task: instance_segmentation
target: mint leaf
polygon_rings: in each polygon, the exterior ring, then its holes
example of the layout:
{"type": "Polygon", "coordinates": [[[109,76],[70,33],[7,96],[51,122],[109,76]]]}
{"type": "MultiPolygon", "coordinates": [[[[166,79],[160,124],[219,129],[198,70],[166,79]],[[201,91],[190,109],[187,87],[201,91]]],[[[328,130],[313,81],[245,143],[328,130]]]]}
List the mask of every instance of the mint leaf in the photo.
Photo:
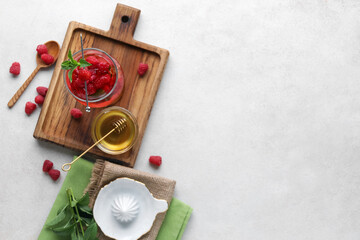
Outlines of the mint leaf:
{"type": "Polygon", "coordinates": [[[72,82],[72,74],[75,69],[76,68],[72,69],[68,72],[68,77],[71,84],[72,82]]]}
{"type": "Polygon", "coordinates": [[[48,225],[46,225],[50,230],[57,229],[69,226],[70,225],[73,223],[74,223],[74,218],[69,214],[67,214],[64,220],[60,221],[58,224],[50,225],[46,224],[48,225]]]}
{"type": "Polygon", "coordinates": [[[91,218],[83,217],[82,218],[83,223],[84,222],[86,226],[88,226],[92,223],[92,219],[91,218]]]}
{"type": "Polygon", "coordinates": [[[63,208],[58,210],[57,213],[58,214],[59,214],[64,211],[66,210],[69,205],[68,202],[63,208]]]}
{"type": "Polygon", "coordinates": [[[68,57],[71,60],[67,60],[63,62],[62,61],[61,68],[65,70],[70,70],[68,73],[68,77],[70,81],[71,84],[72,82],[72,74],[73,72],[77,67],[84,68],[88,66],[89,66],[93,65],[82,58],[79,61],[79,62],[74,59],[72,55],[71,51],[69,48],[68,57]]]}
{"type": "Polygon", "coordinates": [[[82,240],[86,239],[91,240],[97,240],[97,225],[93,217],[91,209],[88,207],[89,199],[89,195],[87,194],[83,195],[79,200],[76,199],[71,188],[67,188],[66,192],[68,199],[68,204],[58,210],[56,217],[47,223],[46,227],[51,230],[56,234],[60,236],[65,236],[69,237],[73,240],[82,240]]]}
{"type": "Polygon", "coordinates": [[[89,225],[85,232],[84,236],[84,240],[95,240],[97,236],[97,225],[94,221],[91,225],[89,225]]]}
{"type": "Polygon", "coordinates": [[[65,61],[61,64],[61,68],[65,70],[68,70],[74,68],[74,64],[70,61],[65,61]]]}
{"type": "Polygon", "coordinates": [[[78,200],[78,204],[84,206],[88,206],[90,200],[89,195],[88,193],[87,193],[83,195],[81,199],[78,200]]]}
{"type": "Polygon", "coordinates": [[[74,228],[73,232],[72,230],[70,237],[71,235],[71,240],[78,240],[77,234],[76,233],[76,229],[74,228]]]}
{"type": "Polygon", "coordinates": [[[92,216],[92,212],[91,208],[86,205],[87,206],[79,205],[78,206],[79,210],[82,212],[92,216]]]}
{"type": "Polygon", "coordinates": [[[76,226],[74,222],[73,224],[68,225],[68,226],[56,228],[53,228],[52,231],[62,236],[70,235],[75,228],[76,230],[76,226]]]}
{"type": "Polygon", "coordinates": [[[80,67],[83,68],[88,67],[86,66],[91,66],[92,64],[88,62],[82,58],[81,58],[79,62],[80,63],[80,67]]]}
{"type": "Polygon", "coordinates": [[[65,211],[61,211],[58,215],[46,224],[47,227],[54,227],[64,220],[66,216],[66,212],[65,211]]]}
{"type": "Polygon", "coordinates": [[[77,66],[77,62],[73,57],[70,49],[69,48],[68,57],[72,63],[76,64],[77,66]]]}
{"type": "Polygon", "coordinates": [[[73,60],[72,54],[70,48],[68,52],[68,57],[69,59],[73,60]]]}
{"type": "Polygon", "coordinates": [[[75,207],[77,203],[77,202],[78,201],[74,200],[70,202],[70,206],[72,207],[75,207]]]}

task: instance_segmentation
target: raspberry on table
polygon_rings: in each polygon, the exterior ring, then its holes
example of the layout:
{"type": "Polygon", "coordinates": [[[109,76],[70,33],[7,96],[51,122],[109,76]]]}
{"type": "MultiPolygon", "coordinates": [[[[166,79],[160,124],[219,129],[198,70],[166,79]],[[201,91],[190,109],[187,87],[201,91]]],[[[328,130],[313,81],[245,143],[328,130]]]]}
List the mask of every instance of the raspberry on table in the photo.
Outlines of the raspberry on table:
{"type": "Polygon", "coordinates": [[[36,108],[37,107],[36,104],[35,104],[31,102],[27,102],[25,106],[25,113],[28,115],[30,115],[36,108]]]}
{"type": "Polygon", "coordinates": [[[53,166],[53,164],[54,163],[49,160],[45,160],[43,164],[43,172],[49,172],[50,168],[51,170],[53,166]]]}
{"type": "Polygon", "coordinates": [[[149,161],[150,163],[155,165],[160,166],[162,164],[162,160],[161,156],[150,156],[149,161]]]}
{"type": "Polygon", "coordinates": [[[43,54],[47,54],[48,52],[48,50],[46,46],[47,45],[41,44],[37,46],[36,50],[40,56],[43,54]]]}
{"type": "Polygon", "coordinates": [[[39,105],[42,105],[44,101],[44,97],[41,95],[39,95],[35,97],[35,103],[39,105]]]}
{"type": "Polygon", "coordinates": [[[42,86],[40,86],[36,88],[37,92],[42,96],[45,97],[47,93],[48,89],[49,88],[42,86]]]}
{"type": "Polygon", "coordinates": [[[76,119],[79,119],[82,115],[83,114],[81,110],[76,108],[72,108],[74,109],[71,109],[70,114],[71,112],[72,117],[76,119]]]}
{"type": "Polygon", "coordinates": [[[59,178],[60,174],[60,171],[55,169],[50,169],[48,173],[51,178],[55,181],[59,178]]]}
{"type": "Polygon", "coordinates": [[[147,72],[148,68],[148,64],[144,63],[140,63],[138,69],[138,73],[141,77],[142,76],[147,72]]]}
{"type": "Polygon", "coordinates": [[[41,55],[41,58],[45,64],[49,65],[53,63],[54,61],[54,57],[52,55],[45,53],[41,55]]]}
{"type": "Polygon", "coordinates": [[[19,75],[20,73],[21,68],[20,67],[20,63],[18,62],[14,62],[13,64],[12,62],[11,68],[10,66],[9,72],[15,75],[19,75]]]}

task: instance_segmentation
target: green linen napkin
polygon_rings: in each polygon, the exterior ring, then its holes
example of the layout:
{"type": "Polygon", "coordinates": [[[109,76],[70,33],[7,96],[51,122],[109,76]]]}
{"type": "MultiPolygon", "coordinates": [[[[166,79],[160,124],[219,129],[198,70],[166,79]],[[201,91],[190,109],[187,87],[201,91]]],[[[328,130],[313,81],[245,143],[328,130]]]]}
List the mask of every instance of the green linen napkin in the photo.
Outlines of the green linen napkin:
{"type": "MultiPolygon", "coordinates": [[[[64,240],[64,238],[55,234],[50,230],[46,228],[46,223],[55,217],[57,210],[66,204],[68,200],[67,201],[66,189],[70,187],[72,188],[75,196],[77,198],[82,196],[84,190],[88,184],[92,173],[93,163],[83,159],[79,159],[76,163],[72,165],[72,169],[68,173],[59,192],[42,230],[37,240],[64,240]]],[[[173,198],[166,215],[156,240],[180,240],[185,229],[193,209],[176,198],[173,198]]]]}
{"type": "Polygon", "coordinates": [[[37,240],[64,240],[64,237],[57,235],[50,230],[46,228],[46,223],[55,217],[58,209],[66,205],[68,201],[66,193],[66,189],[70,187],[72,188],[75,197],[78,198],[82,196],[84,190],[88,184],[92,173],[93,163],[82,159],[79,159],[72,167],[71,171],[68,172],[59,193],[58,193],[57,197],[49,214],[45,224],[37,240]]]}
{"type": "Polygon", "coordinates": [[[177,199],[173,198],[170,205],[158,234],[156,240],[180,240],[182,236],[187,224],[190,217],[193,209],[189,206],[177,199]]]}

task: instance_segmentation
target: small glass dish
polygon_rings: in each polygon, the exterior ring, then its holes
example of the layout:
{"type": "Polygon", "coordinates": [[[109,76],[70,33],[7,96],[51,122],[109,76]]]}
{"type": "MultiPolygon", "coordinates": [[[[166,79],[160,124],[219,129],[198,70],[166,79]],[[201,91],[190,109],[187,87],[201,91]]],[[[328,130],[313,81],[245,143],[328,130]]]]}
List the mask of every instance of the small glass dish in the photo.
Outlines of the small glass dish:
{"type": "MultiPolygon", "coordinates": [[[[105,86],[101,89],[96,90],[96,92],[88,95],[88,101],[90,107],[97,108],[106,107],[114,103],[119,100],[122,94],[124,86],[124,76],[123,71],[119,63],[107,53],[99,49],[93,48],[84,48],[84,57],[85,59],[91,56],[95,57],[99,62],[103,62],[108,64],[109,68],[106,72],[110,77],[109,82],[105,88],[105,86]]],[[[66,87],[70,93],[77,101],[86,106],[85,83],[80,83],[76,84],[76,80],[70,81],[68,74],[70,70],[63,70],[63,77],[66,87]],[[82,86],[80,87],[74,87],[76,86],[82,86]]],[[[94,78],[96,74],[96,76],[100,77],[101,71],[95,66],[90,66],[85,68],[94,73],[94,78]]],[[[81,60],[82,55],[81,50],[73,54],[73,58],[77,61],[81,60]]],[[[91,81],[88,85],[88,92],[91,92],[90,87],[91,81]]],[[[77,70],[73,72],[73,79],[76,72],[77,70]]]]}
{"type": "Polygon", "coordinates": [[[125,127],[120,133],[115,131],[108,136],[97,145],[98,148],[104,152],[112,155],[116,155],[124,153],[131,149],[134,145],[138,137],[138,127],[137,122],[135,118],[131,112],[121,107],[116,106],[112,106],[102,110],[96,117],[92,122],[91,131],[91,135],[94,142],[96,142],[104,136],[110,131],[114,128],[114,123],[121,119],[125,119],[125,127]]]}

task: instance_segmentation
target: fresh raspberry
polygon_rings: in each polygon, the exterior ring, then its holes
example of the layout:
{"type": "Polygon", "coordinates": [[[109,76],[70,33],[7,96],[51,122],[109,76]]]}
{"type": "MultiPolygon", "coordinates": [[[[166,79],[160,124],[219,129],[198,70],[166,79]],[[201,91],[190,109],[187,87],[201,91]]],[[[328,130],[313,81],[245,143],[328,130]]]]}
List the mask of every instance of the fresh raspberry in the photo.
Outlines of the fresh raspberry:
{"type": "Polygon", "coordinates": [[[83,89],[85,86],[85,82],[79,79],[80,78],[77,78],[73,79],[73,80],[71,84],[72,87],[77,90],[83,89]]]}
{"type": "Polygon", "coordinates": [[[77,90],[77,87],[76,82],[73,78],[73,80],[70,84],[71,86],[71,90],[72,92],[77,90]]]}
{"type": "Polygon", "coordinates": [[[74,109],[71,109],[70,114],[71,112],[72,117],[76,119],[79,119],[82,115],[83,114],[81,110],[76,108],[72,108],[74,109]]]}
{"type": "Polygon", "coordinates": [[[72,76],[72,80],[73,82],[75,78],[78,78],[78,76],[73,70],[72,76]]]}
{"type": "Polygon", "coordinates": [[[89,70],[84,69],[80,69],[79,72],[78,76],[80,80],[86,81],[90,80],[91,76],[91,72],[87,71],[89,70]]]}
{"type": "Polygon", "coordinates": [[[40,86],[36,88],[37,92],[44,97],[46,96],[48,89],[47,87],[40,86]]]}
{"type": "Polygon", "coordinates": [[[49,65],[53,63],[54,62],[54,58],[53,56],[46,53],[45,53],[41,55],[41,58],[45,64],[49,65]]]}
{"type": "Polygon", "coordinates": [[[75,68],[72,74],[72,79],[77,78],[78,78],[79,71],[79,67],[75,68]]]}
{"type": "Polygon", "coordinates": [[[30,115],[36,108],[37,107],[36,104],[35,104],[31,102],[27,102],[25,106],[25,111],[27,115],[30,115]]]}
{"type": "Polygon", "coordinates": [[[142,76],[147,72],[148,68],[148,64],[142,63],[140,63],[138,69],[138,73],[141,77],[142,76]]]}
{"type": "Polygon", "coordinates": [[[93,64],[90,66],[94,67],[97,66],[98,62],[99,63],[98,59],[94,56],[90,56],[85,59],[88,63],[93,64]]]}
{"type": "Polygon", "coordinates": [[[41,95],[39,95],[35,97],[35,103],[39,104],[37,105],[42,105],[44,101],[44,97],[41,95]]]}
{"type": "Polygon", "coordinates": [[[85,99],[86,98],[85,89],[83,88],[79,88],[81,89],[76,89],[76,92],[74,94],[79,97],[85,99]]]}
{"type": "Polygon", "coordinates": [[[51,170],[53,166],[53,164],[54,163],[49,160],[45,160],[43,164],[43,172],[49,172],[50,168],[51,170]]]}
{"type": "Polygon", "coordinates": [[[94,80],[92,81],[96,89],[99,89],[103,87],[104,86],[104,82],[100,80],[100,78],[95,76],[94,80]]]}
{"type": "Polygon", "coordinates": [[[95,68],[89,68],[88,66],[88,70],[91,74],[91,76],[97,76],[97,69],[95,68]]]}
{"type": "Polygon", "coordinates": [[[47,54],[48,52],[48,50],[46,46],[47,45],[41,44],[37,46],[36,50],[40,56],[43,54],[47,54]]]}
{"type": "Polygon", "coordinates": [[[150,156],[149,161],[150,163],[155,165],[160,166],[162,162],[162,160],[161,156],[150,156]]]}
{"type": "Polygon", "coordinates": [[[87,87],[88,95],[92,95],[96,93],[97,90],[95,86],[93,85],[95,84],[90,83],[86,85],[88,86],[87,87]]]}
{"type": "Polygon", "coordinates": [[[111,77],[110,76],[109,74],[106,74],[100,77],[100,81],[103,82],[104,85],[107,84],[111,83],[110,82],[111,77]]]}
{"type": "Polygon", "coordinates": [[[107,84],[111,83],[110,82],[110,75],[108,74],[106,74],[104,75],[99,78],[95,79],[94,84],[97,89],[101,88],[107,84]]]}
{"type": "Polygon", "coordinates": [[[13,64],[12,62],[11,68],[10,66],[9,72],[15,75],[19,75],[20,73],[20,63],[18,62],[14,62],[13,64]]]}
{"type": "Polygon", "coordinates": [[[60,171],[55,169],[50,169],[48,173],[51,178],[55,181],[59,178],[60,174],[60,171]]]}
{"type": "Polygon", "coordinates": [[[106,85],[101,88],[107,93],[111,90],[111,89],[109,85],[106,85]]]}
{"type": "Polygon", "coordinates": [[[90,78],[90,82],[95,83],[93,82],[97,81],[98,77],[96,74],[92,74],[90,78]]]}
{"type": "Polygon", "coordinates": [[[102,73],[107,73],[109,71],[110,65],[109,63],[105,62],[100,62],[98,65],[99,71],[102,73]]]}

